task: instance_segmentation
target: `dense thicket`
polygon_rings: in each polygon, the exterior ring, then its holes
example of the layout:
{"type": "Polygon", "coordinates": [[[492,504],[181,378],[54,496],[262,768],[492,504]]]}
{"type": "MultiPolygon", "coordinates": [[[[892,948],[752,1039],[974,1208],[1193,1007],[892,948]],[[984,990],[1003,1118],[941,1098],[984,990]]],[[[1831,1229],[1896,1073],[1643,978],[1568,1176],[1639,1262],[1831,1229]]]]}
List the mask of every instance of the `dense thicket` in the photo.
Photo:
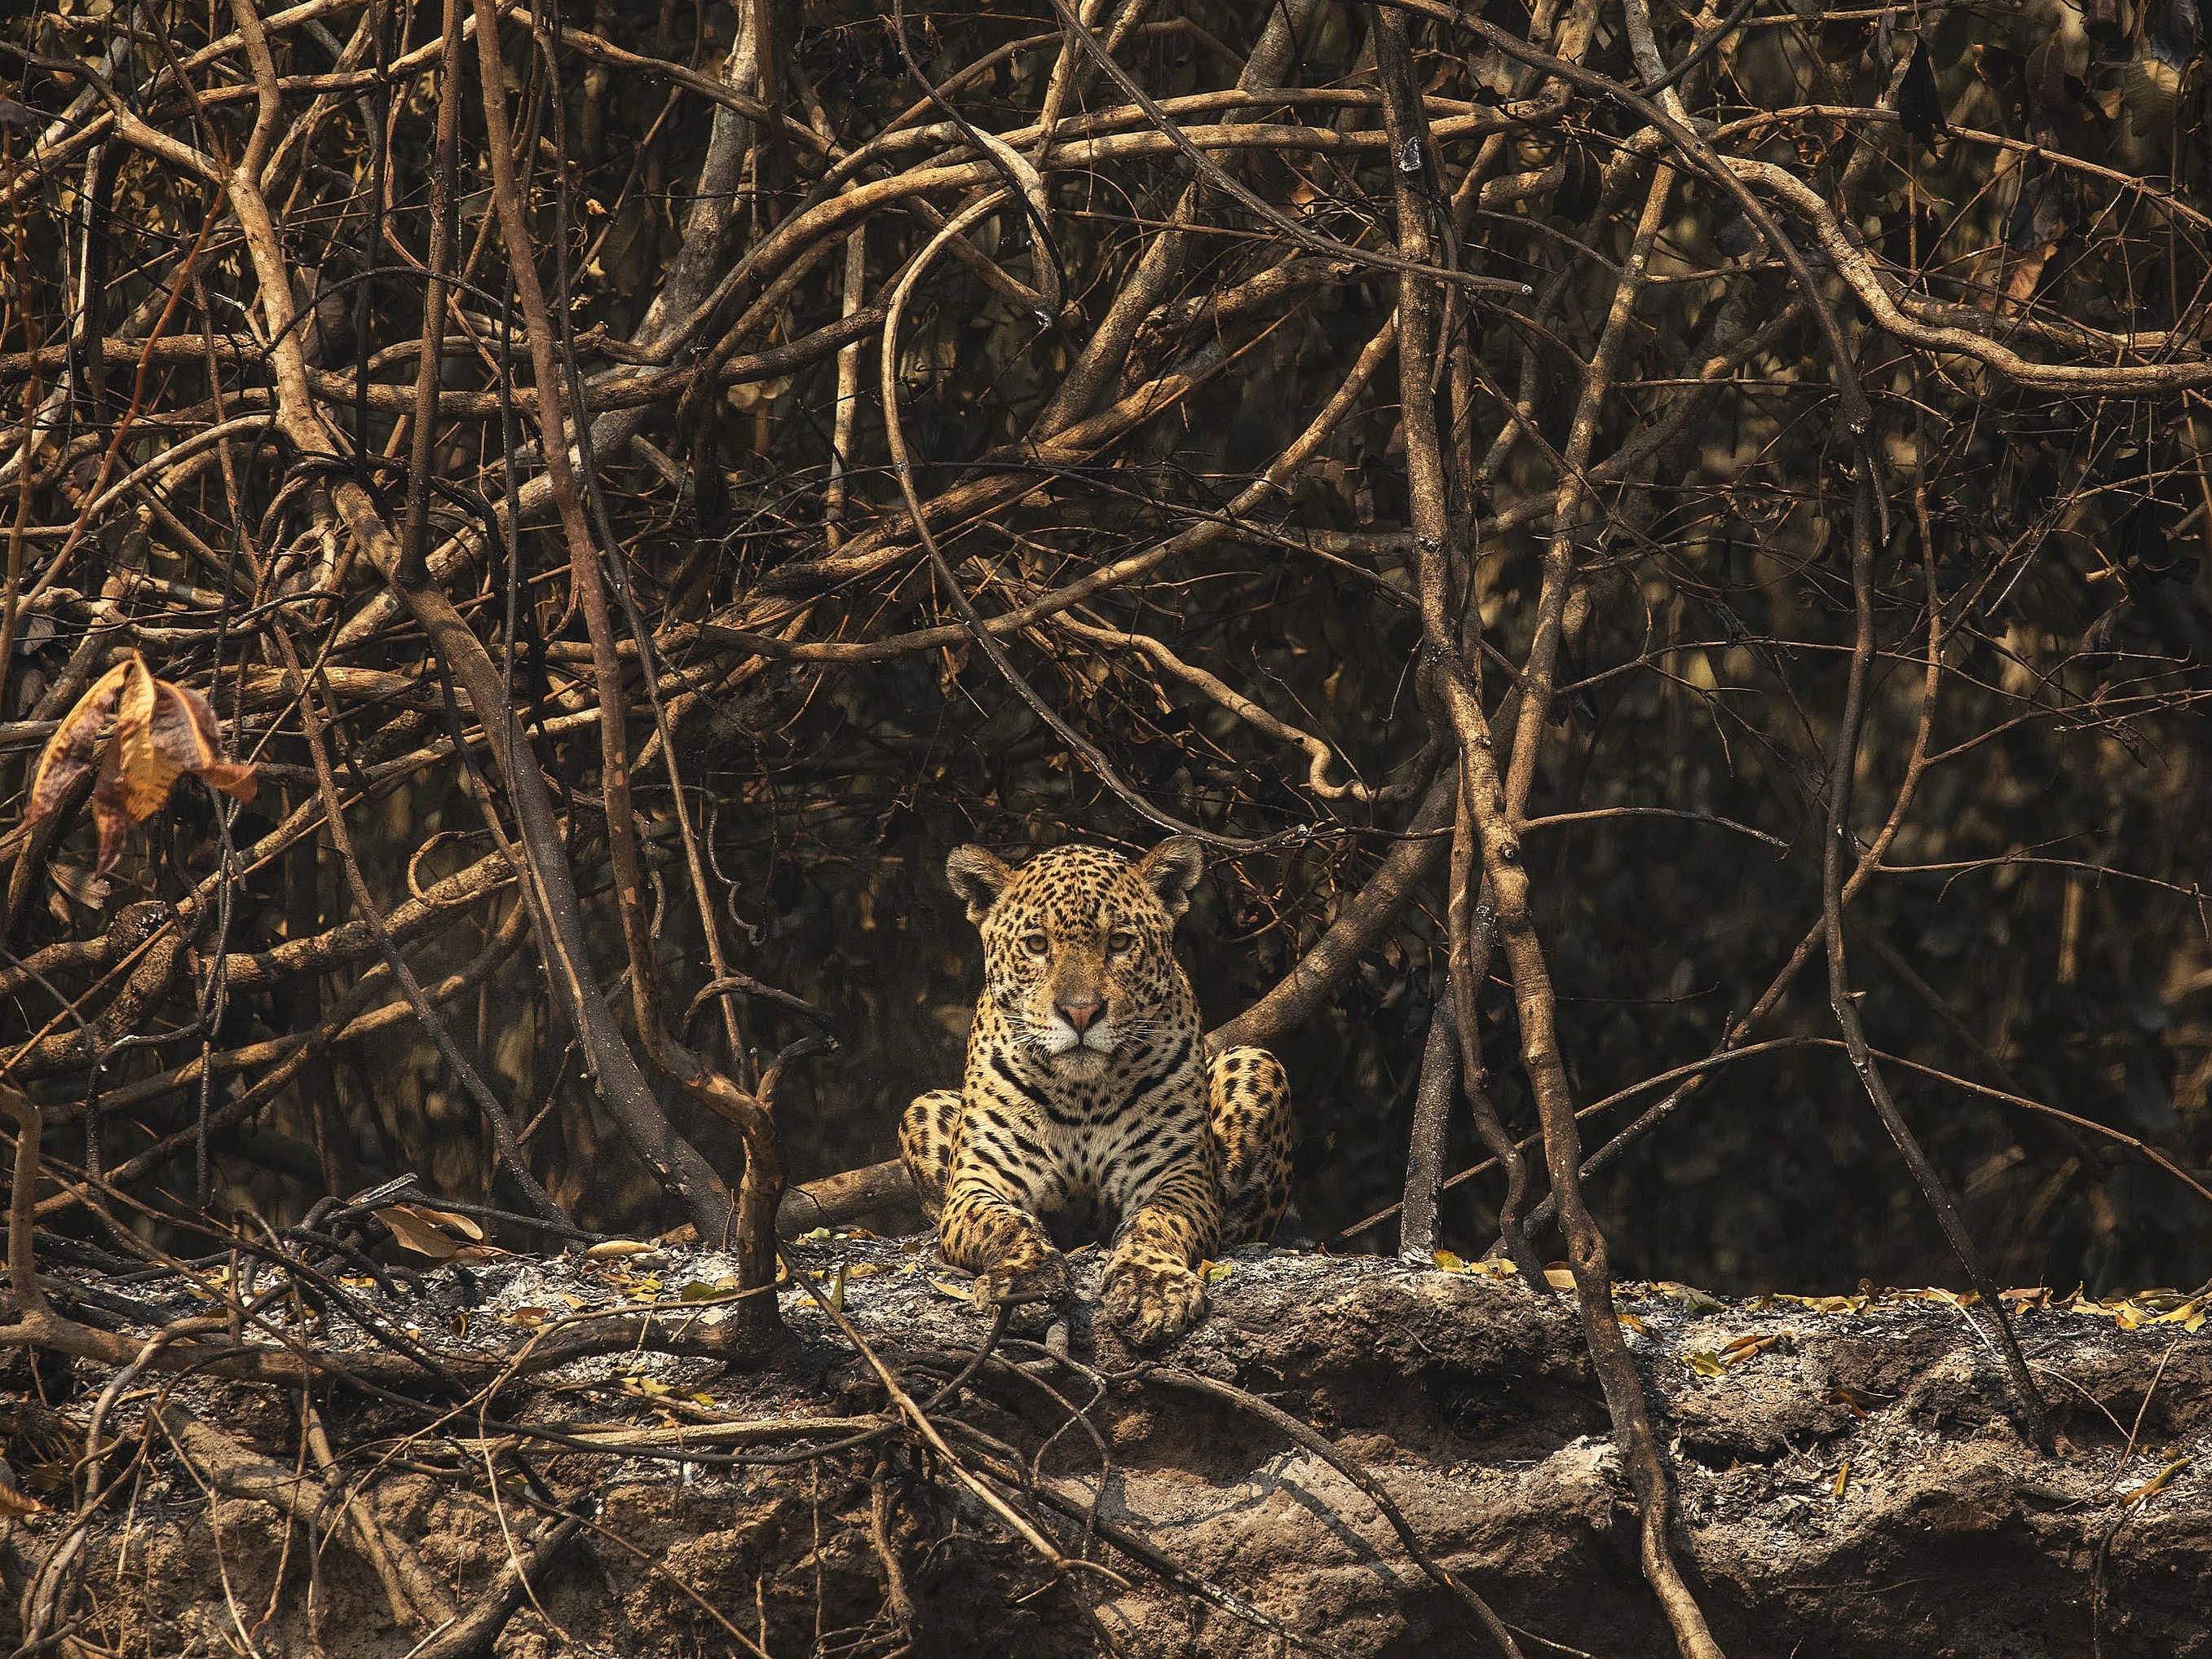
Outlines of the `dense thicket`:
{"type": "MultiPolygon", "coordinates": [[[[5,31],[5,776],[18,812],[57,722],[127,653],[212,702],[223,755],[258,770],[251,805],[185,784],[98,874],[88,779],[6,842],[9,1078],[43,1104],[56,1164],[155,1213],[248,1206],[275,1219],[409,1169],[440,1194],[634,1229],[708,1210],[740,1139],[665,1073],[634,1022],[617,894],[635,885],[668,1027],[748,1099],[778,1049],[819,1027],[839,1046],[791,1062],[771,1110],[793,1180],[886,1157],[903,1098],[955,1075],[979,953],[939,873],[951,844],[1146,843],[1180,821],[1216,838],[1188,951],[1216,1024],[1274,988],[1366,887],[1428,799],[1431,860],[1322,995],[1261,1014],[1298,1087],[1308,1224],[1341,1229],[1398,1196],[1457,871],[1474,908],[1480,823],[1444,855],[1469,698],[1493,730],[1573,1106],[1747,1043],[1790,1042],[1717,1069],[1591,1184],[1620,1261],[1735,1287],[1946,1276],[1953,1257],[1839,1042],[1832,990],[1856,1007],[1878,1074],[2004,1279],[2190,1283],[2210,1272],[2199,1193],[2071,1114],[2202,1166],[2212,1068],[2202,731],[2205,155],[2193,7],[1673,11],[1546,3],[1460,27],[1448,6],[1127,4],[913,9],[830,3],[521,10],[317,1],[265,15],[70,0],[5,31]],[[1853,781],[1840,871],[1850,979],[1832,984],[1818,930],[1838,755],[1853,781]],[[542,464],[540,375],[586,410],[566,479],[542,464]],[[704,1156],[640,1155],[661,1106],[704,1156]],[[496,21],[501,106],[488,111],[476,29],[496,21]],[[1866,644],[1863,725],[1843,732],[1856,641],[1866,644]]],[[[1510,1131],[1536,1127],[1508,933],[1475,997],[1484,1091],[1510,1131]]],[[[1501,1190],[1485,1176],[1449,1193],[1439,1241],[1484,1247],[1501,1190]]],[[[1595,1146],[1667,1094],[1656,1089],[1585,1121],[1595,1146]]],[[[1451,1168],[1483,1155],[1455,1110],[1451,1168]]]]}
{"type": "MultiPolygon", "coordinates": [[[[1317,1233],[1511,1259],[1531,1285],[1560,1254],[1642,1518],[1641,1565],[1685,1653],[1716,1652],[1669,1553],[1668,1467],[1609,1296],[1616,1272],[1750,1288],[1941,1279],[1978,1289],[2020,1428],[2051,1444],[2038,1390],[1995,1301],[2001,1282],[2192,1284],[2212,1272],[2199,1170],[2212,1157],[2212,925],[2199,884],[2206,839],[2208,167],[2195,0],[1858,8],[1439,0],[989,0],[973,8],[312,0],[290,7],[64,0],[0,24],[0,510],[8,543],[0,641],[1,1099],[16,1132],[5,1346],[118,1368],[87,1426],[72,1538],[102,1512],[102,1414],[148,1367],[301,1386],[330,1372],[270,1310],[330,1319],[397,1249],[450,1253],[471,1208],[502,1243],[691,1224],[735,1249],[728,1320],[672,1337],[649,1316],[532,1342],[537,1366],[597,1345],[772,1353],[779,1193],[887,1154],[903,1099],[956,1075],[979,952],[939,874],[949,847],[1202,836],[1213,861],[1187,936],[1210,1021],[1290,1060],[1304,1136],[1298,1203],[1317,1233]],[[227,1314],[172,1318],[124,1288],[216,1265],[227,1314]],[[109,1290],[56,1289],[40,1260],[102,1274],[109,1290]]],[[[494,1391],[480,1363],[352,1311],[379,1340],[349,1385],[494,1391]]],[[[1054,1563],[1053,1547],[880,1371],[894,1431],[1054,1563]]],[[[23,1603],[26,1639],[68,1641],[73,1543],[47,1552],[23,1603]]]]}

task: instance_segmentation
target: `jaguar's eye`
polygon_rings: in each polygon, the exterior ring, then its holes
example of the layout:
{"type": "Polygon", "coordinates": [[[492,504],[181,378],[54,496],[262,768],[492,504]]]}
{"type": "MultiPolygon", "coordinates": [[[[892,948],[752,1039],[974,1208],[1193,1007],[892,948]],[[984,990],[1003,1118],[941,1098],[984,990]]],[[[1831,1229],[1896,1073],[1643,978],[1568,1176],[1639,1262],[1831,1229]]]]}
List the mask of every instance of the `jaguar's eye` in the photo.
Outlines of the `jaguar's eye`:
{"type": "Polygon", "coordinates": [[[1127,932],[1117,931],[1109,934],[1107,943],[1109,953],[1119,955],[1126,953],[1133,948],[1135,942],[1133,936],[1127,932]]]}
{"type": "Polygon", "coordinates": [[[1024,937],[1021,942],[1023,949],[1031,957],[1042,957],[1048,953],[1049,945],[1047,937],[1040,933],[1033,933],[1024,937]]]}

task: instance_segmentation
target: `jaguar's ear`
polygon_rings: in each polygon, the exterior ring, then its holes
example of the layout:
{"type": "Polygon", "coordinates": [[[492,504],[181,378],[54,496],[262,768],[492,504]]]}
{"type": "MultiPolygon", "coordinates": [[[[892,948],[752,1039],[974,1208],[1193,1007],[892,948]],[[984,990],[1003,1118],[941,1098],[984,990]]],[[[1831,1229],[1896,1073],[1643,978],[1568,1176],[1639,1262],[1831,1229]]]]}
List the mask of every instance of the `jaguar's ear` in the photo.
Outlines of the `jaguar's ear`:
{"type": "Polygon", "coordinates": [[[1014,876],[1011,868],[986,848],[967,844],[951,851],[945,868],[948,880],[954,891],[965,902],[969,920],[979,925],[1014,876]]]}
{"type": "Polygon", "coordinates": [[[1139,866],[1139,876],[1158,898],[1172,921],[1188,910],[1190,893],[1204,872],[1204,853],[1199,840],[1187,836],[1174,836],[1163,842],[1144,858],[1139,866]]]}

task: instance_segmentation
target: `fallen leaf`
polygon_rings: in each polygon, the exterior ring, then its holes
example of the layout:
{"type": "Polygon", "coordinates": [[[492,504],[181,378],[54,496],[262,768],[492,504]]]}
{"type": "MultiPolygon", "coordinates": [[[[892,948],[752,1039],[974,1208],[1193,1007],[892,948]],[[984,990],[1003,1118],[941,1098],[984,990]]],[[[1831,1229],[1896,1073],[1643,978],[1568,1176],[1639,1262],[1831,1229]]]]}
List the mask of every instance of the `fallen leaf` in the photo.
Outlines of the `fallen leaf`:
{"type": "Polygon", "coordinates": [[[441,1261],[450,1259],[459,1251],[459,1243],[441,1230],[432,1219],[409,1206],[393,1206],[375,1212],[392,1233],[398,1244],[414,1253],[441,1261]]]}
{"type": "Polygon", "coordinates": [[[590,1245],[583,1254],[586,1260],[598,1261],[617,1260],[649,1253],[657,1247],[647,1242],[628,1239],[609,1239],[590,1245]]]}
{"type": "Polygon", "coordinates": [[[1710,1377],[1717,1377],[1726,1375],[1726,1364],[1716,1354],[1709,1350],[1692,1350],[1680,1356],[1682,1364],[1697,1374],[1710,1377]]]}
{"type": "Polygon", "coordinates": [[[481,1241],[484,1236],[480,1224],[467,1216],[453,1212],[420,1205],[406,1206],[417,1215],[433,1221],[442,1228],[472,1241],[481,1241]]]}
{"type": "Polygon", "coordinates": [[[2188,1468],[2194,1460],[2190,1456],[2183,1455],[2174,1459],[2150,1480],[2127,1494],[2121,1501],[2124,1505],[2130,1505],[2148,1498],[2166,1488],[2178,1474],[2188,1468]]]}
{"type": "Polygon", "coordinates": [[[1755,1357],[1780,1340],[1779,1334],[1771,1334],[1763,1335],[1744,1335],[1735,1338],[1720,1351],[1726,1363],[1735,1364],[1755,1357]]]}
{"type": "Polygon", "coordinates": [[[34,1497],[4,1481],[0,1481],[0,1517],[19,1518],[46,1512],[47,1506],[34,1497]]]}
{"type": "Polygon", "coordinates": [[[551,1316],[550,1310],[535,1306],[517,1306],[505,1311],[501,1316],[503,1322],[510,1324],[529,1328],[533,1328],[542,1324],[551,1316]]]}
{"type": "Polygon", "coordinates": [[[1671,1281],[1659,1281],[1653,1287],[1661,1292],[1680,1302],[1687,1312],[1697,1315],[1725,1311],[1725,1305],[1709,1294],[1692,1286],[1671,1281]]]}
{"type": "Polygon", "coordinates": [[[1836,1476],[1832,1487],[1832,1497],[1839,1501],[1844,1495],[1848,1488],[1851,1466],[1850,1461],[1847,1456],[1844,1461],[1836,1476]]]}

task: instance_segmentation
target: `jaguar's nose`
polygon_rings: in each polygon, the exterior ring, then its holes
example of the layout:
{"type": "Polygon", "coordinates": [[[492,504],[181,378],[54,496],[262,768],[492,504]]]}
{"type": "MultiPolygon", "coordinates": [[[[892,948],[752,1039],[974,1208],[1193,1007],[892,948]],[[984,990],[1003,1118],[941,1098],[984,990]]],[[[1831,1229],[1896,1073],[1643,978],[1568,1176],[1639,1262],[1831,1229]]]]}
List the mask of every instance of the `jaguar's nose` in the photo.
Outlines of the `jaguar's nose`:
{"type": "Polygon", "coordinates": [[[1063,1002],[1057,1005],[1057,1011],[1073,1030],[1080,1035],[1103,1011],[1103,1000],[1091,999],[1063,1002]]]}

